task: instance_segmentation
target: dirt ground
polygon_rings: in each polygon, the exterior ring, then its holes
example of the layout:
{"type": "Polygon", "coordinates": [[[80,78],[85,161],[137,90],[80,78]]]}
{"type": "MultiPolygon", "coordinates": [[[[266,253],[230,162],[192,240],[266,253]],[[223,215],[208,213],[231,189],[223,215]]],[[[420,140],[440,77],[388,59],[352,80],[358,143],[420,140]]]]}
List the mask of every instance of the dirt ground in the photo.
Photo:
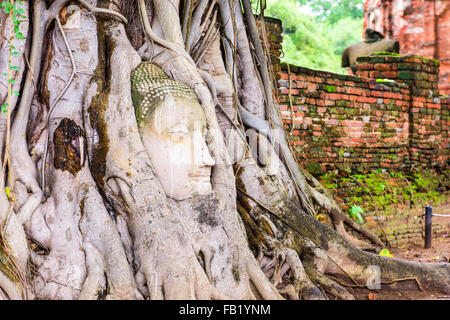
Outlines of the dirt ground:
{"type": "MultiPolygon", "coordinates": [[[[448,228],[438,235],[434,235],[432,241],[432,247],[428,249],[424,249],[424,239],[414,241],[395,247],[389,249],[390,253],[396,258],[427,263],[450,263],[450,228],[448,228]]],[[[370,290],[366,288],[348,288],[355,296],[359,300],[450,300],[450,295],[444,295],[438,292],[421,291],[418,286],[414,281],[408,281],[409,283],[404,282],[391,285],[389,291],[384,290],[386,286],[382,285],[383,292],[376,290],[370,290]],[[399,293],[398,288],[408,286],[409,290],[405,292],[399,293]]],[[[450,204],[433,207],[433,211],[441,214],[450,215],[450,204]]],[[[450,217],[433,217],[433,220],[442,222],[450,226],[450,217]]]]}
{"type": "Polygon", "coordinates": [[[424,241],[417,242],[411,242],[404,245],[396,248],[392,248],[390,251],[393,256],[397,258],[410,260],[413,261],[434,263],[437,262],[450,262],[450,235],[446,232],[442,237],[432,240],[432,247],[428,249],[424,249],[424,241]]]}
{"type": "Polygon", "coordinates": [[[394,257],[413,261],[434,263],[435,262],[450,262],[450,203],[433,207],[433,213],[436,213],[444,215],[449,215],[449,217],[445,217],[433,216],[433,223],[436,222],[442,225],[448,225],[439,235],[433,234],[432,245],[430,249],[424,249],[424,240],[418,240],[390,249],[391,253],[394,257]]]}
{"type": "MultiPolygon", "coordinates": [[[[450,235],[446,233],[440,237],[432,240],[432,247],[428,249],[424,249],[424,241],[411,242],[399,247],[390,249],[390,253],[396,258],[404,259],[417,262],[432,263],[445,262],[450,263],[450,235]]],[[[369,299],[370,300],[450,300],[450,295],[444,295],[438,292],[426,292],[419,290],[417,284],[410,283],[411,291],[400,293],[396,290],[396,286],[391,286],[391,291],[382,293],[374,290],[362,289],[358,289],[356,293],[357,299],[365,300],[369,299]]]]}

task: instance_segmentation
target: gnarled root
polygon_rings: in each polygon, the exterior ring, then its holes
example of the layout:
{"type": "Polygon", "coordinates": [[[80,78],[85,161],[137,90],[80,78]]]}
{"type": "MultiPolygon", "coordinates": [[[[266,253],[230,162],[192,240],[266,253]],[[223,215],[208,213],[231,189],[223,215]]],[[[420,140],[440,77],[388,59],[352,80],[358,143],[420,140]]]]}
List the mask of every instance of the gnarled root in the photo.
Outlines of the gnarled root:
{"type": "Polygon", "coordinates": [[[327,227],[311,217],[304,215],[298,215],[295,220],[295,224],[301,233],[296,235],[296,239],[305,251],[321,249],[326,256],[328,261],[324,273],[337,275],[350,280],[345,280],[352,286],[368,287],[372,285],[380,285],[382,290],[387,285],[400,281],[411,290],[424,289],[433,289],[446,293],[450,292],[450,264],[446,263],[434,263],[430,264],[414,262],[392,258],[385,257],[364,251],[353,246],[346,241],[333,230],[327,227]],[[309,239],[309,244],[304,245],[304,239],[309,239]]]}

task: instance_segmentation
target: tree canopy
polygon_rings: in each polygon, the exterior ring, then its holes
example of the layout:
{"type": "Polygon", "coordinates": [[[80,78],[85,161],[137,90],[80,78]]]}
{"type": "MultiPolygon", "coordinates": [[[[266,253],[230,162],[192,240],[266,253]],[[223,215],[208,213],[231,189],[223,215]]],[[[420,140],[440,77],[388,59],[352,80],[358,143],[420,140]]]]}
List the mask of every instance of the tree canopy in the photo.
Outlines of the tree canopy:
{"type": "Polygon", "coordinates": [[[300,4],[309,6],[313,11],[316,15],[318,20],[328,22],[332,24],[336,23],[345,18],[359,19],[363,18],[364,9],[363,0],[341,0],[337,1],[329,0],[297,0],[300,4]]]}
{"type": "Polygon", "coordinates": [[[322,0],[307,1],[301,0],[272,0],[267,2],[266,15],[283,20],[283,54],[282,61],[304,67],[340,73],[345,73],[345,69],[340,67],[340,57],[343,50],[348,46],[359,41],[361,37],[363,21],[363,2],[355,0],[345,0],[338,3],[334,1],[322,0]],[[305,13],[305,4],[309,7],[313,14],[305,13]]]}

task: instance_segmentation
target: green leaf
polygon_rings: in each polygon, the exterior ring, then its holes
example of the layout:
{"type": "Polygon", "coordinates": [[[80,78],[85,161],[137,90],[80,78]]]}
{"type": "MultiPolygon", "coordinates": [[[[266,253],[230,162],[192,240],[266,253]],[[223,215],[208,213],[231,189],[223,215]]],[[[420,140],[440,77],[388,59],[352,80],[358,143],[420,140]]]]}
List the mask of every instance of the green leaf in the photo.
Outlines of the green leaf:
{"type": "Polygon", "coordinates": [[[10,198],[10,192],[11,192],[9,187],[5,187],[5,192],[8,198],[10,198]]]}
{"type": "Polygon", "coordinates": [[[363,213],[363,211],[359,206],[355,205],[354,205],[350,208],[350,212],[349,214],[352,219],[361,224],[365,223],[364,222],[363,217],[362,219],[361,213],[363,213]]]}
{"type": "Polygon", "coordinates": [[[381,256],[390,257],[392,258],[393,256],[389,251],[389,250],[385,248],[383,249],[379,252],[380,257],[381,256]]]}
{"type": "Polygon", "coordinates": [[[6,103],[1,106],[1,110],[3,113],[7,113],[8,107],[9,106],[8,103],[6,103]]]}

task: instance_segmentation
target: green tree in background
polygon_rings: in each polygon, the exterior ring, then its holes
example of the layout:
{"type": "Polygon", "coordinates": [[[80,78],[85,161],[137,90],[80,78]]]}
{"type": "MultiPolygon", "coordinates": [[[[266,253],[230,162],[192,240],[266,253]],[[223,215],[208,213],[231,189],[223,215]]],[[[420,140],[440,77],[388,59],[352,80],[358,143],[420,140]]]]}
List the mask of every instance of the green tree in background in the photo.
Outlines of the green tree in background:
{"type": "Polygon", "coordinates": [[[363,0],[349,0],[334,1],[320,0],[306,1],[302,0],[267,0],[266,5],[265,15],[283,20],[283,50],[284,54],[282,61],[303,67],[346,74],[346,70],[340,67],[341,53],[348,46],[361,40],[363,21],[363,0]],[[313,14],[306,12],[304,4],[308,6],[313,14]]]}
{"type": "Polygon", "coordinates": [[[325,21],[332,24],[336,23],[343,19],[347,18],[356,19],[362,19],[364,12],[364,5],[362,0],[297,0],[297,2],[303,5],[306,5],[311,8],[316,15],[319,21],[325,21]]]}

